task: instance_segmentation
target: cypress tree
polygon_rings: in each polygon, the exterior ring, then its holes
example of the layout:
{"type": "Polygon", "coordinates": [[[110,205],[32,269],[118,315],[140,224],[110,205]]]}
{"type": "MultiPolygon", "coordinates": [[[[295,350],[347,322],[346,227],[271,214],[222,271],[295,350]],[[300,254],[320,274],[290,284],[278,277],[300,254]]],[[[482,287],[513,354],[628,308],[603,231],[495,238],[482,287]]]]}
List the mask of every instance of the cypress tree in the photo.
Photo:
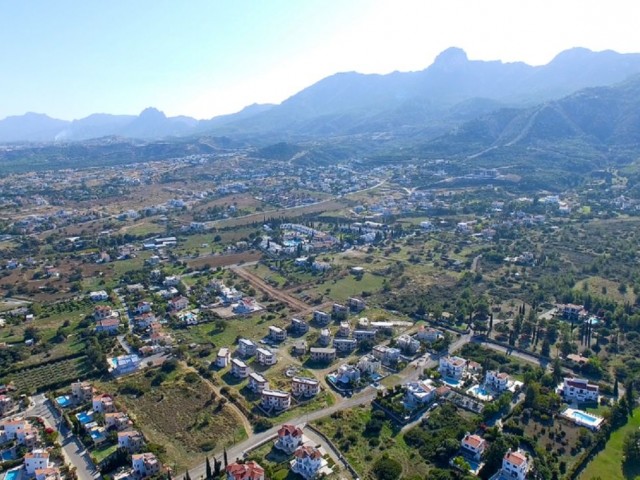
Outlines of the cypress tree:
{"type": "Polygon", "coordinates": [[[629,416],[633,416],[633,410],[636,403],[636,400],[634,396],[634,390],[633,392],[634,385],[632,380],[627,383],[626,388],[626,396],[629,416]]]}
{"type": "Polygon", "coordinates": [[[212,470],[208,456],[204,458],[207,460],[206,461],[205,470],[205,476],[206,480],[212,480],[212,470]]]}
{"type": "Polygon", "coordinates": [[[228,465],[228,458],[226,448],[226,446],[223,451],[224,463],[225,469],[228,465]]]}

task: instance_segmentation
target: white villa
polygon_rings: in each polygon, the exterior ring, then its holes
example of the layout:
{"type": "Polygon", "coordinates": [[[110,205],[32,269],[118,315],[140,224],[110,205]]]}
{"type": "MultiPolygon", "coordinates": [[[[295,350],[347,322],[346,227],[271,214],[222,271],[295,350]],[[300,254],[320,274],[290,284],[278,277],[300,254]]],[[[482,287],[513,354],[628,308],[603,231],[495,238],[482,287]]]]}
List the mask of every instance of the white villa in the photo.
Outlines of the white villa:
{"type": "Polygon", "coordinates": [[[227,480],[265,480],[265,471],[256,461],[249,461],[245,463],[230,463],[225,469],[227,480]]]}
{"type": "Polygon", "coordinates": [[[37,449],[25,454],[24,459],[24,464],[26,472],[30,475],[35,475],[36,470],[49,468],[50,464],[49,462],[50,454],[45,450],[37,449]]]}
{"type": "Polygon", "coordinates": [[[294,452],[294,458],[290,463],[292,471],[302,476],[305,480],[309,480],[317,477],[323,469],[327,468],[328,462],[323,457],[323,456],[319,449],[311,446],[299,446],[294,452]]]}
{"type": "Polygon", "coordinates": [[[218,352],[215,363],[216,367],[221,368],[226,368],[229,364],[231,359],[230,352],[229,348],[225,347],[221,347],[218,352]]]}
{"type": "Polygon", "coordinates": [[[246,358],[255,355],[257,346],[253,341],[241,337],[238,341],[238,351],[240,355],[246,358]]]}
{"type": "Polygon", "coordinates": [[[303,431],[298,427],[288,424],[284,424],[278,431],[278,438],[274,446],[278,449],[283,451],[288,454],[292,454],[303,442],[303,431]]]}
{"type": "Polygon", "coordinates": [[[117,436],[118,442],[118,448],[122,448],[130,452],[135,452],[140,450],[144,445],[144,438],[141,433],[135,430],[126,430],[128,431],[118,432],[117,436]]]}
{"type": "Polygon", "coordinates": [[[430,384],[424,381],[420,381],[416,382],[411,382],[405,385],[406,391],[404,398],[405,405],[411,409],[422,406],[429,403],[435,399],[436,395],[436,388],[430,384]]]}
{"type": "Polygon", "coordinates": [[[268,366],[275,365],[277,361],[277,357],[276,354],[267,349],[263,348],[256,348],[256,361],[261,365],[268,366]]]}
{"type": "Polygon", "coordinates": [[[161,465],[159,461],[153,453],[147,452],[146,453],[136,454],[132,455],[132,465],[134,476],[140,478],[150,477],[156,475],[160,472],[161,465]]]}
{"type": "Polygon", "coordinates": [[[303,320],[296,318],[292,318],[291,323],[291,330],[294,332],[298,334],[302,334],[307,333],[309,329],[309,325],[303,320]]]}
{"type": "Polygon", "coordinates": [[[399,359],[401,353],[399,349],[391,347],[384,345],[376,345],[372,351],[373,356],[378,359],[383,363],[389,365],[396,363],[399,359]]]}
{"type": "Polygon", "coordinates": [[[377,372],[381,367],[381,361],[371,354],[367,354],[362,356],[359,360],[357,364],[357,368],[361,371],[362,374],[371,374],[377,372]]]}
{"type": "Polygon", "coordinates": [[[336,359],[336,348],[324,348],[310,347],[311,360],[317,362],[325,362],[330,363],[336,359]]]}
{"type": "Polygon", "coordinates": [[[312,397],[316,395],[320,392],[320,384],[318,380],[311,378],[294,376],[292,379],[292,394],[296,397],[302,396],[307,398],[312,397]]]}
{"type": "Polygon", "coordinates": [[[461,441],[462,452],[478,462],[481,458],[487,446],[487,442],[481,437],[477,435],[473,435],[467,432],[463,439],[461,441]]]}
{"type": "Polygon", "coordinates": [[[231,360],[231,374],[239,378],[246,378],[249,374],[249,367],[242,361],[235,358],[231,360]]]}
{"type": "Polygon", "coordinates": [[[415,354],[419,350],[420,346],[420,342],[409,335],[405,334],[398,336],[396,344],[399,349],[411,355],[415,354]]]}
{"type": "Polygon", "coordinates": [[[579,402],[598,402],[599,390],[598,385],[589,383],[586,379],[574,378],[564,378],[564,381],[560,389],[562,395],[566,401],[570,402],[574,401],[579,402]]]}
{"type": "Polygon", "coordinates": [[[276,326],[269,326],[269,338],[274,341],[278,342],[282,342],[283,341],[287,338],[287,334],[286,330],[276,326]]]}
{"type": "Polygon", "coordinates": [[[115,406],[113,402],[113,398],[107,394],[101,394],[93,397],[92,402],[92,408],[94,412],[99,413],[110,413],[115,412],[115,406]]]}
{"type": "Polygon", "coordinates": [[[356,349],[357,345],[357,341],[353,339],[343,338],[335,338],[333,342],[333,346],[335,347],[337,351],[343,353],[347,353],[351,352],[356,349]]]}
{"type": "Polygon", "coordinates": [[[515,451],[509,450],[503,458],[502,467],[490,480],[525,480],[530,467],[528,458],[524,453],[519,450],[515,451]]]}
{"type": "Polygon", "coordinates": [[[331,317],[328,313],[320,311],[314,311],[313,314],[313,319],[317,324],[321,326],[328,325],[331,319],[331,317]]]}
{"type": "Polygon", "coordinates": [[[264,389],[261,393],[261,404],[264,409],[268,410],[272,409],[279,410],[284,410],[290,407],[291,403],[291,394],[287,392],[276,390],[264,389]]]}
{"type": "Polygon", "coordinates": [[[448,378],[452,378],[458,380],[462,379],[466,371],[467,361],[461,357],[455,356],[446,356],[439,359],[439,373],[443,376],[448,378]]]}
{"type": "Polygon", "coordinates": [[[485,381],[485,386],[496,392],[502,392],[508,390],[513,383],[510,376],[507,373],[490,370],[486,372],[485,381]]]}
{"type": "Polygon", "coordinates": [[[431,343],[435,342],[443,336],[441,332],[435,328],[429,327],[421,326],[416,334],[416,338],[420,341],[426,342],[427,343],[431,343]]]}
{"type": "Polygon", "coordinates": [[[255,392],[260,393],[265,389],[269,387],[268,381],[261,375],[257,373],[253,372],[249,374],[249,380],[248,387],[255,392]]]}

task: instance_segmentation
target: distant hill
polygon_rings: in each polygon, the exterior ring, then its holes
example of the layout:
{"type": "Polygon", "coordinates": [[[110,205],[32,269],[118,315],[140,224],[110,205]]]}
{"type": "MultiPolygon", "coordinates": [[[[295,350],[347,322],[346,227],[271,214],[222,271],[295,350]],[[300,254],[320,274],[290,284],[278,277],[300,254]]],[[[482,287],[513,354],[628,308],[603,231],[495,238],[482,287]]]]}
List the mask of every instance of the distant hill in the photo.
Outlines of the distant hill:
{"type": "Polygon", "coordinates": [[[44,114],[32,113],[27,113],[20,116],[12,116],[0,121],[0,142],[9,142],[19,140],[44,141],[52,141],[58,133],[68,125],[68,122],[61,120],[51,118],[44,114]]]}
{"type": "Polygon", "coordinates": [[[620,54],[612,51],[594,52],[579,47],[561,53],[545,66],[532,66],[519,62],[469,60],[463,49],[451,48],[441,53],[429,68],[415,72],[395,72],[385,75],[368,75],[352,72],[336,74],[319,81],[277,105],[252,105],[237,113],[200,121],[187,117],[168,117],[154,108],[147,109],[138,116],[97,114],[71,122],[53,119],[44,115],[32,113],[0,120],[0,142],[37,141],[75,141],[114,135],[148,140],[204,134],[223,135],[254,141],[264,145],[285,141],[290,143],[319,138],[384,134],[404,139],[422,140],[436,137],[467,121],[500,108],[530,106],[567,95],[583,88],[612,85],[640,73],[640,54],[620,54]]]}
{"type": "Polygon", "coordinates": [[[549,147],[557,149],[564,143],[599,149],[612,147],[625,148],[640,148],[640,75],[614,86],[590,88],[582,90],[558,100],[546,102],[534,107],[519,109],[503,109],[467,122],[452,132],[431,142],[432,147],[441,146],[443,151],[465,151],[469,153],[483,149],[514,146],[544,148],[549,147]]]}

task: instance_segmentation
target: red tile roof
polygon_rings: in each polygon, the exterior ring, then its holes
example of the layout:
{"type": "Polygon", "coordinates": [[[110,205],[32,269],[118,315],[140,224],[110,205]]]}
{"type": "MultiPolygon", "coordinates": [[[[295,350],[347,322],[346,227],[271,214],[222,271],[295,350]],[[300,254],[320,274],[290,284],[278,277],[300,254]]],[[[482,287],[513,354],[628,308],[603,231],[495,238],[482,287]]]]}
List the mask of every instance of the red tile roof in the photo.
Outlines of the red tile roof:
{"type": "Polygon", "coordinates": [[[477,448],[485,442],[484,439],[477,435],[466,435],[463,440],[463,442],[474,448],[477,448]]]}
{"type": "Polygon", "coordinates": [[[317,459],[323,457],[319,450],[314,447],[310,446],[300,446],[294,451],[294,456],[298,458],[304,458],[309,457],[313,459],[317,459]]]}
{"type": "Polygon", "coordinates": [[[517,466],[521,466],[523,463],[527,462],[527,460],[525,456],[519,452],[507,452],[505,456],[505,460],[512,464],[517,466]]]}
{"type": "Polygon", "coordinates": [[[251,480],[257,478],[264,475],[264,470],[258,463],[253,461],[249,461],[244,464],[234,463],[231,464],[226,467],[226,472],[232,476],[236,480],[251,480]]]}

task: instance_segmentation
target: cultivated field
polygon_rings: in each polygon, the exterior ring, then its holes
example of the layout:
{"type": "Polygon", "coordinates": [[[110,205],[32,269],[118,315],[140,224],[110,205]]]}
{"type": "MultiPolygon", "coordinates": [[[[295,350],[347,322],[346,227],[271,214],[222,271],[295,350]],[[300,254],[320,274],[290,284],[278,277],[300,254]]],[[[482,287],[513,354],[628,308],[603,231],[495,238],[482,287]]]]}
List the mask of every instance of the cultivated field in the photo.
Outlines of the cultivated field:
{"type": "Polygon", "coordinates": [[[19,392],[34,392],[42,388],[55,385],[64,382],[72,382],[88,374],[93,368],[88,362],[86,357],[78,357],[32,368],[26,369],[9,375],[3,379],[3,382],[13,381],[19,392]]]}

